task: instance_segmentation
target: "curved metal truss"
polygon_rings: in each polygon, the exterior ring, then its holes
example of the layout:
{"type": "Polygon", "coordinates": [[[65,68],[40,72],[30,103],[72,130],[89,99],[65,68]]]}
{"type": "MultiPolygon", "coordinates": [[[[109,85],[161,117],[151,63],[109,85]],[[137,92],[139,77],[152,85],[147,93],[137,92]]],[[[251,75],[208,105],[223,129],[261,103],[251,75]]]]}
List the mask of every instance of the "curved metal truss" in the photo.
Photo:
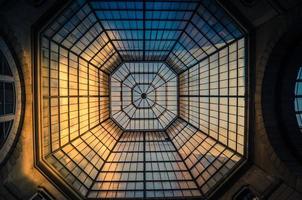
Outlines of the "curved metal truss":
{"type": "Polygon", "coordinates": [[[14,120],[15,100],[14,78],[9,65],[6,58],[0,50],[0,134],[0,149],[6,140],[9,134],[14,120]]]}

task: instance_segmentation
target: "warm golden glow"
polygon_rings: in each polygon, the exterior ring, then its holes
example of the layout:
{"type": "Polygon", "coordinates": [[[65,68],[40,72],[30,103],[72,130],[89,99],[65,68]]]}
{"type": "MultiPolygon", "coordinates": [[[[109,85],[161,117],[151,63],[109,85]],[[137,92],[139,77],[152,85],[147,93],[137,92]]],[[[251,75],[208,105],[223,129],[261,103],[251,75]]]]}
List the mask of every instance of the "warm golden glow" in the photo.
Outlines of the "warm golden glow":
{"type": "Polygon", "coordinates": [[[41,130],[38,134],[40,139],[38,148],[41,152],[42,162],[56,177],[83,198],[145,198],[152,197],[183,198],[207,196],[213,189],[220,185],[222,179],[230,174],[246,156],[246,103],[247,99],[245,69],[245,36],[239,27],[215,1],[202,1],[189,2],[173,1],[137,1],[133,2],[113,1],[73,1],[40,35],[41,77],[41,130]]]}

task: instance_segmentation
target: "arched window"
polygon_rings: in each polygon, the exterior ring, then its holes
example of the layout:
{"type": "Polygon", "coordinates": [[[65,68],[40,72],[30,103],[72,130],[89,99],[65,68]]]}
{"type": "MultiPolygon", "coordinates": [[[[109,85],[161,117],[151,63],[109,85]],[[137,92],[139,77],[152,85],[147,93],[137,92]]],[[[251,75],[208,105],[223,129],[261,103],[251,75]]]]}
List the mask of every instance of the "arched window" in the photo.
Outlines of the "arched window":
{"type": "Polygon", "coordinates": [[[280,38],[280,40],[273,49],[266,65],[262,86],[262,105],[263,119],[268,137],[274,151],[280,160],[282,162],[288,167],[293,174],[300,174],[301,170],[302,152],[302,135],[301,131],[302,125],[302,111],[302,79],[301,56],[302,46],[300,42],[300,36],[302,32],[301,28],[296,28],[301,26],[296,25],[289,28],[287,32],[280,38]]]}
{"type": "Polygon", "coordinates": [[[298,73],[295,86],[295,111],[298,124],[301,132],[302,130],[302,67],[300,67],[298,71],[298,73]]]}
{"type": "Polygon", "coordinates": [[[2,52],[0,52],[0,134],[1,132],[0,139],[0,146],[2,146],[6,139],[9,133],[14,119],[15,101],[14,79],[12,74],[8,63],[2,52]]]}
{"type": "Polygon", "coordinates": [[[3,161],[6,159],[8,154],[12,148],[15,143],[19,131],[22,109],[22,96],[21,83],[18,69],[14,58],[10,50],[4,40],[0,36],[0,165],[4,163],[3,161]]]}

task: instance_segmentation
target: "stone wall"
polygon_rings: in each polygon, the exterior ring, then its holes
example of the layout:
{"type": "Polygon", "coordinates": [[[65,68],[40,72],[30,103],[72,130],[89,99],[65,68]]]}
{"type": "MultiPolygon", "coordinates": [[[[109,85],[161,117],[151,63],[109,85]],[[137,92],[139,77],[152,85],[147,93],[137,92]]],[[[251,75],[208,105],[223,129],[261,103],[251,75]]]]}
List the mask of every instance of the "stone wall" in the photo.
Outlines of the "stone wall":
{"type": "MultiPolygon", "coordinates": [[[[269,18],[260,24],[254,23],[251,32],[251,36],[255,42],[255,50],[251,52],[253,61],[250,67],[255,76],[252,94],[254,97],[254,103],[251,108],[254,109],[254,131],[251,135],[251,166],[227,191],[220,199],[230,199],[242,186],[247,185],[251,188],[261,197],[265,199],[302,199],[301,193],[302,191],[302,177],[291,170],[291,162],[280,159],[280,153],[285,155],[288,159],[292,159],[292,155],[288,152],[287,148],[279,134],[275,122],[269,118],[275,118],[276,113],[272,112],[273,108],[273,103],[263,103],[263,94],[271,93],[268,91],[263,91],[264,76],[270,59],[272,59],[271,54],[284,35],[295,26],[301,17],[301,5],[293,4],[296,6],[284,10],[276,12],[275,16],[269,18]],[[272,116],[264,118],[264,113],[272,116]],[[273,146],[272,143],[276,143],[280,145],[273,146]]],[[[258,13],[256,8],[251,7],[251,12],[258,13]]],[[[276,57],[280,56],[277,52],[276,57]]]]}
{"type": "Polygon", "coordinates": [[[11,1],[0,1],[0,33],[6,40],[13,49],[16,54],[22,70],[25,86],[25,96],[26,100],[25,105],[25,110],[24,121],[21,133],[16,146],[5,166],[0,169],[0,199],[28,199],[36,192],[38,187],[43,187],[59,199],[66,199],[34,166],[34,157],[33,146],[34,146],[32,102],[33,98],[32,75],[32,71],[33,67],[32,62],[32,54],[31,27],[40,17],[48,9],[56,2],[54,1],[46,1],[38,7],[29,1],[23,0],[18,1],[13,0],[11,1]]]}

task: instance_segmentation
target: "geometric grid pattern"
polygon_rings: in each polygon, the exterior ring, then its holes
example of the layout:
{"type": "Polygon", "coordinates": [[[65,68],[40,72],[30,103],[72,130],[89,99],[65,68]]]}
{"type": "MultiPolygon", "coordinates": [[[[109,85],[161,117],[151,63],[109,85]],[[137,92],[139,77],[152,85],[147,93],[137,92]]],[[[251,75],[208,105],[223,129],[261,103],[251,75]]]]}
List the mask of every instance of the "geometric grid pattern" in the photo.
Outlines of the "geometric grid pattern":
{"type": "Polygon", "coordinates": [[[111,94],[110,98],[112,117],[124,130],[162,130],[166,128],[177,115],[177,79],[176,74],[168,68],[166,64],[153,62],[145,62],[143,63],[124,63],[113,73],[110,80],[111,94]]]}
{"type": "Polygon", "coordinates": [[[300,67],[298,71],[298,73],[295,86],[295,98],[294,102],[295,106],[295,111],[298,124],[299,127],[301,132],[302,132],[302,68],[300,67]]]}
{"type": "Polygon", "coordinates": [[[244,39],[240,39],[230,44],[193,67],[186,71],[180,74],[180,117],[198,129],[211,136],[216,140],[221,142],[228,147],[244,155],[245,125],[245,105],[246,101],[245,86],[245,54],[244,39]]]}
{"type": "Polygon", "coordinates": [[[203,194],[207,194],[213,187],[216,184],[220,183],[223,179],[241,159],[242,155],[226,146],[203,132],[197,129],[193,126],[182,119],[179,119],[168,128],[167,133],[171,139],[176,148],[192,176],[193,180],[195,180],[196,184],[203,194]]]}
{"type": "Polygon", "coordinates": [[[98,175],[95,182],[92,187],[92,192],[90,192],[88,197],[95,198],[104,198],[133,197],[137,198],[152,197],[164,197],[201,196],[201,194],[177,151],[170,140],[167,140],[167,134],[162,132],[124,132],[116,146],[114,148],[99,174],[98,175]]]}
{"type": "Polygon", "coordinates": [[[207,197],[231,175],[247,157],[246,106],[247,102],[246,51],[245,45],[246,37],[239,27],[217,2],[208,0],[176,1],[163,0],[159,1],[112,1],[82,0],[72,2],[49,24],[42,29],[39,36],[40,64],[39,72],[40,118],[37,149],[39,153],[38,162],[51,174],[55,181],[60,181],[64,186],[84,199],[105,198],[172,198],[207,197]]]}

